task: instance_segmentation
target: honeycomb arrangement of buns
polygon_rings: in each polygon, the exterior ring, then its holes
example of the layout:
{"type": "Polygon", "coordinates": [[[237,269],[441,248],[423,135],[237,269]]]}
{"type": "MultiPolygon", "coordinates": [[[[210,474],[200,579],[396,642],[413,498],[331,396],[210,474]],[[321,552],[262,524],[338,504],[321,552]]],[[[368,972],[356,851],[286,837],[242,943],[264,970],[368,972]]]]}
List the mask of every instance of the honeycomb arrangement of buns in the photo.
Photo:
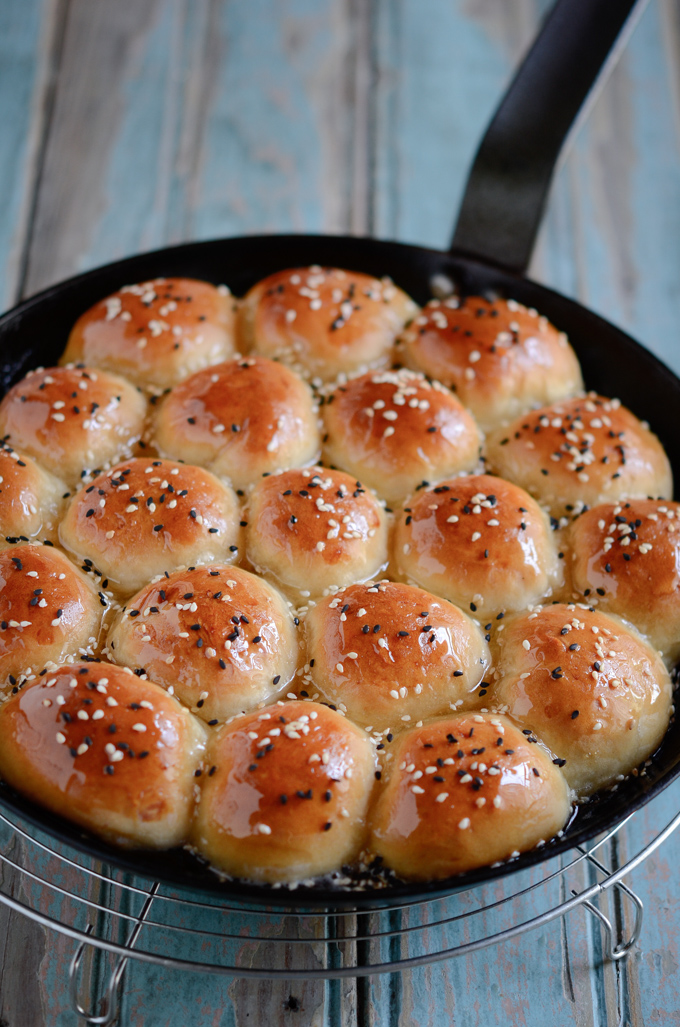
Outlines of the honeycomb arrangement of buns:
{"type": "Polygon", "coordinates": [[[563,332],[515,301],[453,296],[418,307],[396,284],[353,271],[314,266],[278,271],[237,301],[225,287],[183,278],[160,278],[124,287],[83,313],[73,328],[59,367],[31,371],[0,400],[0,777],[17,791],[116,845],[162,849],[185,844],[225,876],[283,886],[325,878],[349,886],[348,868],[382,867],[381,879],[436,880],[513,858],[560,835],[577,802],[638,772],[663,740],[673,710],[669,668],[680,652],[680,504],[673,503],[670,465],[656,435],[615,399],[585,393],[578,361],[563,332]]]}

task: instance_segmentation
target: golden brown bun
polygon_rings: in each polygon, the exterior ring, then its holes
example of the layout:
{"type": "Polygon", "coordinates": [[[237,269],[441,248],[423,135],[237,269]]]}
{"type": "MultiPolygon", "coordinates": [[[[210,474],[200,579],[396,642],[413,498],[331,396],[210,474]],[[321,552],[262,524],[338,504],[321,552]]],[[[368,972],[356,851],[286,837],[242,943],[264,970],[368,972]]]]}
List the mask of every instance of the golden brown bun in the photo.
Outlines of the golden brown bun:
{"type": "Polygon", "coordinates": [[[449,704],[466,702],[476,705],[475,694],[490,664],[489,652],[479,627],[456,607],[418,588],[399,583],[382,582],[352,585],[319,602],[306,616],[309,661],[314,682],[327,699],[346,711],[350,718],[361,725],[383,731],[399,728],[412,721],[449,711],[449,704]]]}
{"type": "Polygon", "coordinates": [[[197,715],[212,724],[278,695],[291,682],[297,666],[298,642],[292,614],[282,596],[268,583],[241,569],[220,564],[175,573],[147,587],[130,600],[110,629],[107,643],[112,660],[133,668],[143,668],[155,682],[170,690],[197,715]]]}
{"type": "Polygon", "coordinates": [[[275,705],[237,719],[215,731],[205,760],[210,769],[201,779],[202,793],[193,830],[193,845],[216,867],[234,876],[265,882],[294,881],[331,872],[357,857],[365,836],[365,813],[374,781],[374,755],[368,736],[359,728],[323,705],[295,700],[275,705]]]}
{"type": "Polygon", "coordinates": [[[325,452],[326,461],[356,475],[390,502],[400,502],[424,480],[433,481],[474,468],[479,459],[481,436],[473,419],[450,392],[437,383],[430,384],[423,376],[406,370],[388,371],[371,372],[334,387],[326,397],[323,412],[326,431],[325,452]]]}
{"type": "Polygon", "coordinates": [[[82,472],[104,467],[128,455],[141,435],[146,411],[146,401],[140,393],[122,378],[102,371],[79,367],[60,367],[33,371],[13,387],[0,402],[0,436],[13,446],[35,458],[54,474],[73,485],[81,480],[82,472]]]}
{"type": "Polygon", "coordinates": [[[449,480],[432,489],[421,491],[407,504],[397,520],[394,542],[394,560],[401,576],[486,619],[505,611],[519,610],[547,594],[561,581],[561,569],[551,527],[546,515],[524,490],[505,480],[488,475],[476,475],[449,480]]]}
{"type": "Polygon", "coordinates": [[[19,453],[7,444],[0,442],[0,550],[9,544],[38,537],[52,541],[56,540],[58,523],[62,515],[68,489],[64,482],[43,469],[28,456],[19,453]]]}
{"type": "Polygon", "coordinates": [[[187,837],[194,801],[195,773],[205,746],[206,727],[157,686],[108,663],[79,663],[57,669],[28,685],[0,708],[0,776],[23,796],[121,846],[166,848],[183,843],[187,837]]]}
{"type": "Polygon", "coordinates": [[[584,507],[621,498],[670,497],[673,489],[671,468],[658,438],[617,400],[610,400],[592,393],[588,397],[560,402],[525,415],[506,427],[494,432],[487,441],[487,468],[521,485],[541,502],[547,505],[554,516],[580,512],[584,507]]]}
{"type": "Polygon", "coordinates": [[[319,456],[320,442],[316,413],[309,387],[285,366],[261,357],[247,357],[225,362],[195,374],[174,389],[161,405],[155,420],[155,441],[161,453],[192,463],[200,463],[218,474],[228,476],[236,488],[243,489],[257,481],[265,473],[313,462],[319,456]]]}
{"type": "Polygon", "coordinates": [[[477,714],[461,714],[436,720],[402,735],[395,744],[389,778],[381,787],[379,797],[370,814],[370,847],[401,877],[412,880],[441,879],[518,855],[552,836],[565,826],[570,810],[569,792],[563,776],[539,744],[531,744],[506,717],[477,714]]]}
{"type": "Polygon", "coordinates": [[[632,500],[613,505],[596,506],[579,517],[569,529],[571,583],[576,592],[600,609],[615,613],[634,623],[673,664],[680,655],[680,504],[668,501],[632,500]]]}
{"type": "Polygon", "coordinates": [[[248,559],[255,568],[274,577],[288,593],[318,596],[328,589],[372,577],[387,565],[387,526],[385,513],[375,497],[350,475],[316,466],[302,470],[291,470],[262,479],[250,496],[246,538],[248,559]]]}
{"type": "Polygon", "coordinates": [[[247,294],[239,310],[237,329],[240,346],[283,361],[309,376],[331,380],[341,373],[350,373],[388,363],[395,337],[404,324],[418,309],[414,302],[387,278],[381,280],[359,272],[313,266],[278,272],[257,283],[247,294]]]}
{"type": "Polygon", "coordinates": [[[0,686],[15,684],[22,674],[36,673],[49,662],[59,663],[84,651],[92,652],[98,640],[103,610],[108,604],[105,595],[97,593],[90,581],[63,554],[51,547],[23,544],[0,551],[0,686]]]}
{"type": "Polygon", "coordinates": [[[579,363],[564,333],[560,332],[544,317],[513,300],[500,299],[492,303],[476,295],[462,299],[432,300],[402,334],[397,351],[407,365],[428,375],[455,389],[460,399],[473,413],[484,430],[489,430],[519,415],[526,410],[576,394],[583,388],[579,363]]]}
{"type": "Polygon", "coordinates": [[[188,278],[159,278],[154,280],[124,287],[96,304],[80,317],[71,331],[66,349],[60,363],[81,362],[123,375],[140,387],[160,389],[168,388],[195,371],[224,359],[233,352],[233,340],[235,303],[225,286],[216,287],[208,283],[188,278]]]}
{"type": "Polygon", "coordinates": [[[137,591],[153,577],[184,565],[236,559],[239,539],[239,513],[237,500],[232,490],[209,472],[198,467],[162,460],[140,458],[126,461],[94,479],[90,486],[81,489],[72,500],[60,528],[60,541],[65,548],[79,557],[89,559],[119,593],[128,594],[137,591]]]}
{"type": "Polygon", "coordinates": [[[567,760],[563,771],[571,787],[584,796],[629,773],[658,747],[669,724],[672,685],[661,659],[629,624],[582,606],[556,604],[516,617],[499,636],[498,682],[492,689],[489,703],[537,734],[559,758],[567,760]]]}

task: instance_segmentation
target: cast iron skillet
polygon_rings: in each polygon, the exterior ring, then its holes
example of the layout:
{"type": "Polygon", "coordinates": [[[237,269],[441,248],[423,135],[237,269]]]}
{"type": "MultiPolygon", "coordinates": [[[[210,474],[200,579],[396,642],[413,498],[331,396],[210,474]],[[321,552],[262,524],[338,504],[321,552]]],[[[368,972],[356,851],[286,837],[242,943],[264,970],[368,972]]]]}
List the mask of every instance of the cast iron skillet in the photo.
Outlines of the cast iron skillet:
{"type": "MultiPolygon", "coordinates": [[[[0,319],[0,394],[33,367],[56,364],[75,319],[94,303],[126,284],[164,275],[180,275],[226,283],[240,296],[256,281],[277,270],[316,263],[390,276],[422,305],[430,298],[432,277],[446,275],[463,294],[498,292],[537,309],[568,334],[580,359],[587,387],[618,398],[651,424],[666,448],[676,479],[680,480],[680,439],[677,432],[677,411],[680,407],[680,381],[664,365],[627,335],[577,304],[524,277],[557,157],[565,136],[636,2],[631,0],[558,0],[494,117],[477,154],[467,186],[451,250],[446,252],[369,239],[309,235],[248,237],[187,244],[133,257],[63,282],[22,303],[0,319]]],[[[680,724],[674,723],[644,777],[633,778],[579,808],[562,838],[504,865],[429,884],[390,884],[386,890],[346,891],[326,883],[292,892],[262,886],[223,881],[183,850],[126,852],[112,847],[33,804],[0,783],[0,804],[54,837],[110,864],[146,877],[220,894],[232,901],[287,907],[364,908],[424,900],[470,887],[542,861],[604,832],[649,801],[680,774],[680,724]]]]}

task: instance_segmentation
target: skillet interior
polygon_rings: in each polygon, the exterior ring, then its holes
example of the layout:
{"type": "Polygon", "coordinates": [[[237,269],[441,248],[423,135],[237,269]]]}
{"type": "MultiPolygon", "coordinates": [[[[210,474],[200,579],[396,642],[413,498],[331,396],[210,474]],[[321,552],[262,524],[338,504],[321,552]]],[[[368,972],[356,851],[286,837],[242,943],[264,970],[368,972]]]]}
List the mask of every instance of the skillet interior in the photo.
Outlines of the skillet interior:
{"type": "MultiPolygon", "coordinates": [[[[294,236],[257,236],[189,244],[144,254],[78,276],[36,295],[0,318],[0,396],[32,367],[57,363],[74,320],[95,302],[128,283],[165,275],[184,275],[226,284],[239,296],[258,280],[277,270],[297,265],[328,264],[391,277],[421,304],[431,298],[430,280],[434,274],[447,274],[463,293],[494,291],[535,307],[568,334],[580,359],[587,387],[619,398],[640,417],[648,420],[666,448],[676,480],[680,480],[680,439],[675,426],[680,405],[680,380],[662,363],[627,335],[577,304],[516,274],[465,257],[403,244],[348,237],[294,236]]],[[[673,723],[645,776],[630,779],[579,808],[562,838],[498,868],[484,868],[449,880],[417,885],[395,884],[383,890],[347,891],[321,884],[313,889],[273,890],[268,886],[223,882],[183,850],[126,852],[111,846],[29,802],[0,782],[0,804],[49,834],[110,865],[167,883],[221,895],[230,901],[269,906],[343,908],[365,909],[430,899],[469,888],[542,862],[607,830],[649,801],[680,774],[680,725],[673,723]]]]}

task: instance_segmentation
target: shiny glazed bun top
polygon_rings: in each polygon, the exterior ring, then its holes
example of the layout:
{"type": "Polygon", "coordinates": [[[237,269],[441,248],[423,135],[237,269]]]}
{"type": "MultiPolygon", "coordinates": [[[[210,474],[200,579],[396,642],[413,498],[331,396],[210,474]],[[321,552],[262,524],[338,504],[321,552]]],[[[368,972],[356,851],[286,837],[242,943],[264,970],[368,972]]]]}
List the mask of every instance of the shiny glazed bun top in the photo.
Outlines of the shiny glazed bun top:
{"type": "Polygon", "coordinates": [[[535,501],[522,489],[508,481],[489,475],[475,475],[448,480],[433,488],[421,491],[407,503],[397,521],[394,539],[394,560],[400,575],[485,619],[501,612],[518,610],[546,595],[561,582],[561,568],[549,520],[535,501]]]}
{"type": "Polygon", "coordinates": [[[6,545],[39,537],[54,541],[58,522],[61,517],[68,491],[64,482],[43,469],[28,456],[17,452],[14,448],[0,441],[0,550],[6,545]]]}
{"type": "Polygon", "coordinates": [[[216,730],[206,757],[210,772],[202,777],[202,794],[194,827],[194,845],[214,866],[233,875],[259,881],[293,881],[333,871],[357,857],[365,836],[365,815],[374,780],[374,753],[367,734],[331,709],[313,702],[295,701],[277,704],[239,718],[216,730]]]}
{"type": "Polygon", "coordinates": [[[438,383],[430,383],[422,375],[406,370],[394,371],[374,371],[334,386],[326,395],[322,410],[326,429],[325,454],[330,463],[355,474],[390,502],[400,502],[424,480],[435,481],[461,471],[473,470],[479,459],[481,436],[473,418],[450,392],[438,383]]]}
{"type": "Polygon", "coordinates": [[[146,411],[146,401],[140,393],[121,377],[90,368],[70,366],[32,371],[11,389],[0,402],[0,435],[14,447],[29,454],[71,486],[80,481],[84,471],[91,471],[129,455],[141,435],[146,411]]]}
{"type": "Polygon", "coordinates": [[[380,279],[358,272],[313,266],[278,272],[259,282],[246,295],[239,313],[238,335],[241,346],[280,360],[295,367],[308,376],[331,380],[341,373],[349,373],[387,363],[396,335],[403,325],[418,309],[411,299],[387,278],[380,279]]]}
{"type": "Polygon", "coordinates": [[[400,728],[425,717],[449,711],[449,704],[467,702],[475,706],[475,694],[490,664],[489,652],[479,626],[453,605],[422,590],[405,584],[386,581],[352,585],[340,590],[334,597],[321,600],[308,612],[305,623],[310,673],[319,690],[358,724],[383,731],[400,728]]]}
{"type": "Polygon", "coordinates": [[[143,668],[154,681],[171,691],[200,717],[212,724],[274,697],[289,684],[297,668],[298,642],[292,614],[282,596],[269,583],[237,567],[214,564],[175,573],[147,586],[123,608],[107,637],[111,658],[132,668],[143,668]]]}
{"type": "Polygon", "coordinates": [[[613,612],[634,623],[651,641],[654,647],[661,650],[674,662],[680,654],[680,504],[668,501],[646,500],[623,501],[619,503],[599,505],[582,514],[569,528],[571,584],[579,595],[600,609],[613,612]]]}
{"type": "Polygon", "coordinates": [[[96,662],[60,667],[28,685],[0,707],[0,775],[26,797],[117,844],[129,847],[167,848],[185,842],[194,803],[194,778],[205,744],[206,728],[161,689],[111,664],[96,662]]]}
{"type": "Polygon", "coordinates": [[[575,394],[583,388],[579,363],[565,335],[554,327],[545,317],[513,300],[500,299],[493,302],[478,296],[462,298],[452,297],[443,301],[432,300],[401,336],[397,351],[409,366],[439,380],[454,389],[485,430],[489,430],[534,406],[541,405],[575,394]]]}
{"type": "Polygon", "coordinates": [[[301,470],[291,470],[262,479],[250,496],[246,534],[247,558],[255,568],[274,577],[286,590],[304,597],[318,595],[328,589],[375,576],[387,564],[387,526],[385,512],[375,496],[350,475],[318,466],[301,470]]]}
{"type": "Polygon", "coordinates": [[[80,317],[72,329],[61,363],[81,362],[123,375],[141,387],[159,389],[170,387],[194,371],[224,359],[233,352],[233,327],[235,303],[227,288],[188,278],[160,278],[127,286],[96,304],[80,317]]]}
{"type": "Polygon", "coordinates": [[[23,544],[0,551],[0,687],[7,685],[14,686],[22,676],[37,672],[49,662],[57,663],[96,650],[103,610],[108,606],[106,596],[96,591],[89,579],[70,562],[65,555],[52,547],[23,544]]]}
{"type": "Polygon", "coordinates": [[[318,457],[320,446],[316,412],[309,387],[287,367],[262,357],[249,356],[222,363],[197,373],[175,388],[163,402],[156,416],[155,441],[160,451],[174,458],[204,465],[216,473],[228,476],[236,488],[244,488],[260,479],[263,474],[312,462],[318,457]]]}
{"type": "Polygon", "coordinates": [[[671,684],[662,660],[634,629],[614,617],[577,605],[556,604],[517,616],[498,636],[499,654],[496,667],[499,680],[490,693],[488,704],[500,710],[537,735],[564,764],[562,768],[569,784],[580,794],[588,794],[631,772],[659,746],[670,720],[671,684]]]}
{"type": "Polygon", "coordinates": [[[487,465],[489,469],[518,483],[548,507],[554,516],[580,512],[584,507],[621,498],[671,497],[673,488],[670,464],[658,438],[617,399],[608,399],[590,392],[585,398],[567,400],[525,415],[506,427],[497,430],[487,441],[487,465]]]}
{"type": "Polygon", "coordinates": [[[187,564],[234,560],[237,556],[240,531],[238,503],[233,491],[211,473],[198,467],[166,461],[139,458],[127,461],[99,476],[75,496],[60,527],[60,541],[65,548],[92,563],[118,592],[128,595],[142,587],[153,577],[187,564]]]}
{"type": "Polygon", "coordinates": [[[566,823],[570,810],[569,792],[563,776],[539,744],[530,744],[519,729],[503,716],[466,713],[435,720],[402,735],[395,744],[388,777],[371,812],[371,850],[384,858],[386,864],[407,880],[440,879],[515,856],[554,836],[566,823]]]}

